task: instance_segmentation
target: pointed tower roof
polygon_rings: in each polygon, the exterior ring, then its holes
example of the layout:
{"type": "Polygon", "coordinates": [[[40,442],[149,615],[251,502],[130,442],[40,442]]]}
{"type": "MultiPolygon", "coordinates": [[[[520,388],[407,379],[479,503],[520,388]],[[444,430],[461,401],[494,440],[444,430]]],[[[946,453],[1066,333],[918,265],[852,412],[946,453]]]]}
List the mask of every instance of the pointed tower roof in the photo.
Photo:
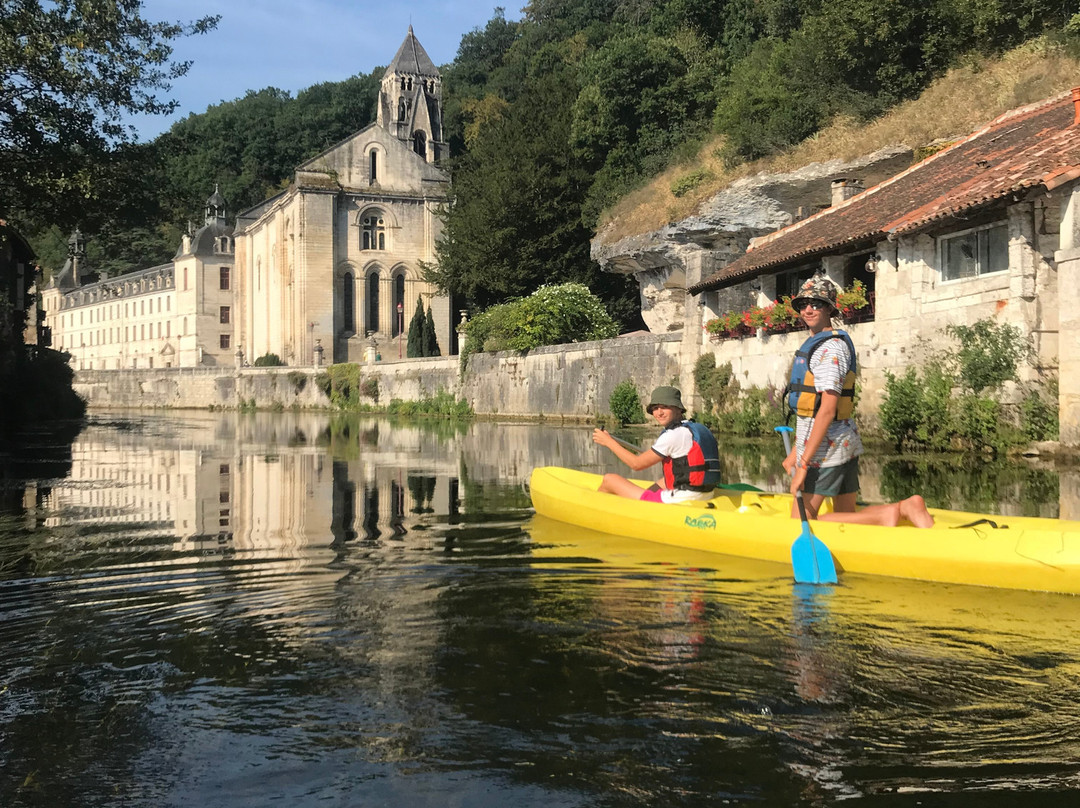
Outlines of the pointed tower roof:
{"type": "Polygon", "coordinates": [[[426,52],[415,36],[410,23],[406,37],[386,71],[384,77],[395,73],[416,74],[424,76],[439,77],[439,72],[426,52]]]}

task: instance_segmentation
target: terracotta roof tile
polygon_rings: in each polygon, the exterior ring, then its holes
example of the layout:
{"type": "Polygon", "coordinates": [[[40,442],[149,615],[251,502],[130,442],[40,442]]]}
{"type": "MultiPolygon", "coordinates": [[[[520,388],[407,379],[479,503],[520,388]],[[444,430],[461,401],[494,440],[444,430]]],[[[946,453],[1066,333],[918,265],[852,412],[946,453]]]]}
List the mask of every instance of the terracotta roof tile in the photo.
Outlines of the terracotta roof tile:
{"type": "Polygon", "coordinates": [[[724,287],[752,278],[766,270],[842,249],[869,246],[882,240],[918,231],[936,222],[975,209],[1038,186],[1051,190],[1080,176],[1080,125],[1074,124],[1076,113],[1070,92],[1047,100],[1007,112],[977,131],[889,179],[832,208],[753,241],[746,254],[687,290],[693,293],[724,287]]]}

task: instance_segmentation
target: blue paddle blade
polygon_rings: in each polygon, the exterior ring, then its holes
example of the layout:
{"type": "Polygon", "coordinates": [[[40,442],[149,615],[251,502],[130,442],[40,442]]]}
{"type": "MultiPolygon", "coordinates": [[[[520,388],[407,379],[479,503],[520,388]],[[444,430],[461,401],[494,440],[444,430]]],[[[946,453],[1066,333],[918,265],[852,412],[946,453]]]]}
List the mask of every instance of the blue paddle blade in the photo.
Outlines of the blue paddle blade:
{"type": "Polygon", "coordinates": [[[823,542],[814,536],[809,524],[801,489],[795,497],[801,519],[802,531],[791,547],[793,573],[797,583],[836,583],[838,579],[831,553],[823,542]]]}
{"type": "Polygon", "coordinates": [[[833,559],[826,545],[811,533],[808,522],[803,522],[803,531],[791,546],[791,554],[794,577],[797,583],[836,583],[838,579],[833,559]]]}

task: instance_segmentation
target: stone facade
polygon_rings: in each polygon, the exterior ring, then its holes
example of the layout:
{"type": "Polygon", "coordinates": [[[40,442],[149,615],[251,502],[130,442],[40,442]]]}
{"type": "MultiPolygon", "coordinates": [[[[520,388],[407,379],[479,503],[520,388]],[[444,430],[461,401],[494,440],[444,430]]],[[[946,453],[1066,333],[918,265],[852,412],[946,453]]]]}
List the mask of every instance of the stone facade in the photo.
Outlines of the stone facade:
{"type": "Polygon", "coordinates": [[[216,190],[207,202],[205,224],[192,235],[185,235],[172,262],[112,278],[101,278],[86,268],[84,245],[77,231],[69,243],[69,258],[62,270],[54,276],[41,294],[45,323],[54,349],[69,353],[73,370],[92,370],[167,367],[232,366],[235,362],[233,338],[233,230],[225,221],[225,201],[216,190]]]}
{"type": "Polygon", "coordinates": [[[441,126],[441,79],[411,29],[382,80],[377,121],[297,168],[290,189],[239,215],[237,227],[237,335],[245,362],[272,352],[289,365],[309,365],[318,351],[326,363],[365,361],[370,350],[395,340],[408,325],[419,298],[432,312],[441,351],[449,354],[452,344],[450,301],[424,280],[422,265],[435,263],[435,245],[442,228],[437,212],[446,200],[450,176],[435,163],[447,155],[441,126]]]}
{"type": "MultiPolygon", "coordinates": [[[[778,296],[778,283],[789,289],[794,282],[784,277],[803,278],[819,272],[846,289],[858,277],[872,296],[873,312],[870,320],[846,327],[839,318],[835,324],[850,331],[858,349],[861,412],[868,417],[881,403],[887,372],[902,374],[911,365],[919,366],[948,341],[943,330],[950,325],[970,325],[983,318],[1016,327],[1034,348],[1030,360],[1020,366],[1021,381],[1037,383],[1059,373],[1058,270],[1053,258],[1058,247],[1061,194],[1055,193],[988,212],[981,222],[969,222],[970,227],[934,229],[852,254],[823,256],[776,275],[769,275],[725,289],[701,293],[703,321],[730,311],[769,302],[778,296]],[[972,233],[984,233],[996,226],[1007,230],[1007,248],[1001,259],[1002,269],[969,278],[941,280],[945,242],[972,233]],[[876,271],[868,273],[865,267],[871,259],[876,271]]],[[[805,336],[804,332],[755,338],[714,340],[700,327],[695,331],[696,355],[711,350],[719,364],[730,360],[746,385],[783,388],[793,353],[805,336]]]]}

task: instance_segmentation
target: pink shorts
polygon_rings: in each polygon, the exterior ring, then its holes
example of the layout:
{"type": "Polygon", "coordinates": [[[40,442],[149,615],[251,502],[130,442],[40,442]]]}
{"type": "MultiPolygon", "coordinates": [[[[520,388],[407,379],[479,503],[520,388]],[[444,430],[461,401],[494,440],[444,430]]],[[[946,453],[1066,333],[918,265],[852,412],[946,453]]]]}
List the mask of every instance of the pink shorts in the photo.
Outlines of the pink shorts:
{"type": "Polygon", "coordinates": [[[642,501],[658,503],[662,503],[661,493],[662,495],[662,489],[656,490],[645,490],[639,499],[642,501]]]}

